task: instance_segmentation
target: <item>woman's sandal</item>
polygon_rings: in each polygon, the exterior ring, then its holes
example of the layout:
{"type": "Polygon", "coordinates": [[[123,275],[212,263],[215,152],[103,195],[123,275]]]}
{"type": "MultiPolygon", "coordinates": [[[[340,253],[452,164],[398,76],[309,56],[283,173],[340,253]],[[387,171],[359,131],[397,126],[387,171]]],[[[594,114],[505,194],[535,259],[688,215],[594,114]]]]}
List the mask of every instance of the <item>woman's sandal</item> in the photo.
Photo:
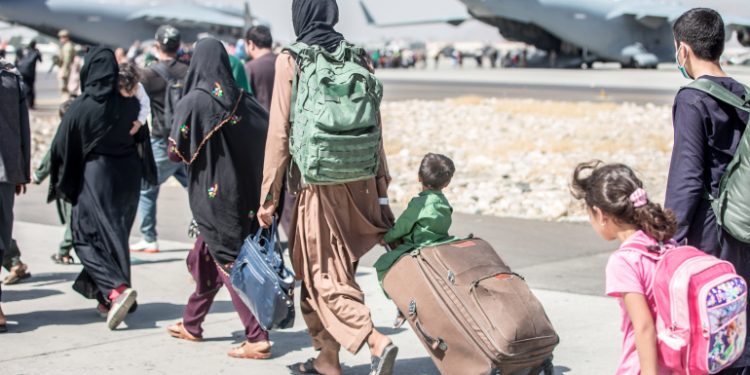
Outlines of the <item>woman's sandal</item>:
{"type": "Polygon", "coordinates": [[[18,265],[13,267],[12,267],[8,276],[3,280],[3,284],[8,285],[12,285],[29,278],[32,276],[30,272],[28,272],[28,266],[22,263],[18,265]]]}
{"type": "Polygon", "coordinates": [[[235,347],[227,353],[230,357],[234,358],[243,359],[251,359],[262,360],[271,358],[270,344],[267,351],[253,351],[247,352],[245,349],[249,342],[245,341],[239,347],[235,347]]]}
{"type": "Polygon", "coordinates": [[[198,342],[202,341],[202,337],[195,336],[189,333],[184,327],[183,322],[179,322],[174,325],[167,327],[167,331],[172,337],[188,341],[194,342],[198,342]]]}
{"type": "Polygon", "coordinates": [[[309,358],[306,362],[302,363],[298,363],[291,365],[287,366],[293,375],[324,375],[315,369],[314,364],[315,358],[309,358]]]}
{"type": "Polygon", "coordinates": [[[62,265],[71,265],[75,264],[75,259],[71,256],[62,256],[58,254],[52,254],[51,259],[54,263],[62,265]]]}
{"type": "Polygon", "coordinates": [[[382,355],[379,357],[372,356],[371,361],[371,370],[370,375],[392,375],[395,364],[396,357],[398,353],[398,347],[390,343],[383,351],[382,355]]]}

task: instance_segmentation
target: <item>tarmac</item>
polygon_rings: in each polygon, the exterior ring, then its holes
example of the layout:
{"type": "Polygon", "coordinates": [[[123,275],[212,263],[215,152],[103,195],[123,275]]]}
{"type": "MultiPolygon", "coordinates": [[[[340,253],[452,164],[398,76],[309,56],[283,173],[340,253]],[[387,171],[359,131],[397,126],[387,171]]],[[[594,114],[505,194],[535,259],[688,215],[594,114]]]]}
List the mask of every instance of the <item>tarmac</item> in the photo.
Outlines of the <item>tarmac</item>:
{"type": "MultiPolygon", "coordinates": [[[[225,352],[242,341],[242,328],[225,290],[220,293],[204,325],[206,341],[199,343],[184,342],[168,337],[165,327],[179,320],[193,285],[183,260],[192,244],[186,233],[190,217],[186,191],[171,184],[162,187],[159,203],[159,230],[162,252],[154,255],[133,254],[133,283],[139,294],[139,308],[117,331],[110,331],[96,313],[94,301],[87,300],[70,289],[80,265],[55,265],[49,258],[56,250],[63,233],[53,206],[45,203],[46,185],[30,186],[27,194],[17,199],[14,235],[34,276],[21,284],[3,287],[3,309],[8,317],[10,333],[0,335],[0,374],[247,374],[287,374],[287,365],[315,356],[300,314],[292,329],[271,332],[274,357],[266,361],[230,359],[225,352]]],[[[524,276],[545,308],[562,340],[555,353],[555,374],[606,374],[614,372],[620,355],[620,313],[616,301],[604,296],[604,269],[608,256],[618,245],[600,240],[587,223],[559,223],[456,214],[452,234],[460,236],[471,234],[489,241],[514,270],[524,276]]],[[[676,72],[662,71],[637,72],[633,77],[620,71],[551,71],[534,69],[487,73],[480,71],[468,71],[443,74],[428,71],[416,72],[386,71],[379,73],[385,82],[386,92],[399,93],[399,86],[390,81],[408,82],[416,87],[400,99],[431,98],[433,89],[440,88],[452,95],[451,87],[491,87],[491,91],[474,90],[478,95],[497,96],[509,84],[528,88],[530,97],[549,95],[550,84],[575,93],[603,87],[641,92],[673,93],[682,82],[676,72]]],[[[400,348],[396,374],[439,374],[410,328],[389,328],[397,310],[380,291],[372,264],[384,250],[376,248],[362,259],[357,278],[364,291],[376,326],[391,337],[400,348]]],[[[366,349],[356,355],[341,353],[345,374],[368,374],[370,355],[366,349]]],[[[40,111],[48,112],[54,109],[54,79],[40,79],[40,111]]],[[[589,100],[569,95],[566,100],[589,100]]],[[[137,221],[132,240],[137,240],[137,221]]]]}

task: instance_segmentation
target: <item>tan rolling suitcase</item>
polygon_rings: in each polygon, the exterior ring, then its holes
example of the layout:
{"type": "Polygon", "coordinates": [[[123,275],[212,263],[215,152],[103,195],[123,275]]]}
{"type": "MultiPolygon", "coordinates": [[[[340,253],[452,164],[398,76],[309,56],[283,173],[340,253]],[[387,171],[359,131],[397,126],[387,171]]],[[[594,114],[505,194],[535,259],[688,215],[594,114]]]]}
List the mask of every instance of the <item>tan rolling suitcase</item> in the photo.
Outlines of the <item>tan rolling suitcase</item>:
{"type": "Polygon", "coordinates": [[[384,289],[395,303],[425,347],[443,375],[507,375],[514,374],[533,375],[553,373],[552,352],[560,340],[540,303],[532,293],[522,277],[512,272],[488,243],[480,239],[469,239],[416,251],[400,259],[388,272],[383,281],[384,289]]]}

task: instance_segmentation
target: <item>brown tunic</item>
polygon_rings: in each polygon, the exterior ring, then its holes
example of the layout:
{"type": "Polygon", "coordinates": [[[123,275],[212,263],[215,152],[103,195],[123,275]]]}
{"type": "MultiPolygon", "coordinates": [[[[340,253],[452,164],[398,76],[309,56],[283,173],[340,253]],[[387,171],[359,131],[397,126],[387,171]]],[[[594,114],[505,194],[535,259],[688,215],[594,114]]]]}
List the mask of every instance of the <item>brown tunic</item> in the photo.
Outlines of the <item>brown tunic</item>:
{"type": "MultiPolygon", "coordinates": [[[[338,350],[341,346],[354,353],[359,350],[373,329],[370,311],[364,304],[364,294],[354,279],[358,260],[377,244],[393,223],[393,215],[389,207],[380,205],[378,199],[387,196],[387,186],[390,180],[382,145],[379,175],[374,179],[338,185],[311,185],[300,188],[298,182],[291,181],[289,185],[298,185],[299,191],[290,237],[291,258],[296,276],[303,281],[301,309],[316,348],[330,348],[338,350]]],[[[266,147],[263,187],[260,193],[264,203],[270,200],[278,207],[282,185],[291,160],[289,152],[290,114],[292,86],[296,68],[293,58],[286,53],[277,58],[274,90],[270,110],[269,130],[266,147]]]]}

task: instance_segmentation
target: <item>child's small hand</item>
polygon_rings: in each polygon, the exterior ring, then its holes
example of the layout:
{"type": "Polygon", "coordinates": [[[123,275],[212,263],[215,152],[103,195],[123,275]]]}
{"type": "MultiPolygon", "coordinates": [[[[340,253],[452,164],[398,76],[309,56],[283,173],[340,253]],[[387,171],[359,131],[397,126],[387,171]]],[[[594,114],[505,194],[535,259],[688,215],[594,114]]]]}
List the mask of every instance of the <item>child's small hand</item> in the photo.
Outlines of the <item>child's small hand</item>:
{"type": "Polygon", "coordinates": [[[133,124],[133,126],[129,132],[130,135],[132,136],[136,134],[139,130],[143,124],[139,121],[134,121],[133,124]]]}

